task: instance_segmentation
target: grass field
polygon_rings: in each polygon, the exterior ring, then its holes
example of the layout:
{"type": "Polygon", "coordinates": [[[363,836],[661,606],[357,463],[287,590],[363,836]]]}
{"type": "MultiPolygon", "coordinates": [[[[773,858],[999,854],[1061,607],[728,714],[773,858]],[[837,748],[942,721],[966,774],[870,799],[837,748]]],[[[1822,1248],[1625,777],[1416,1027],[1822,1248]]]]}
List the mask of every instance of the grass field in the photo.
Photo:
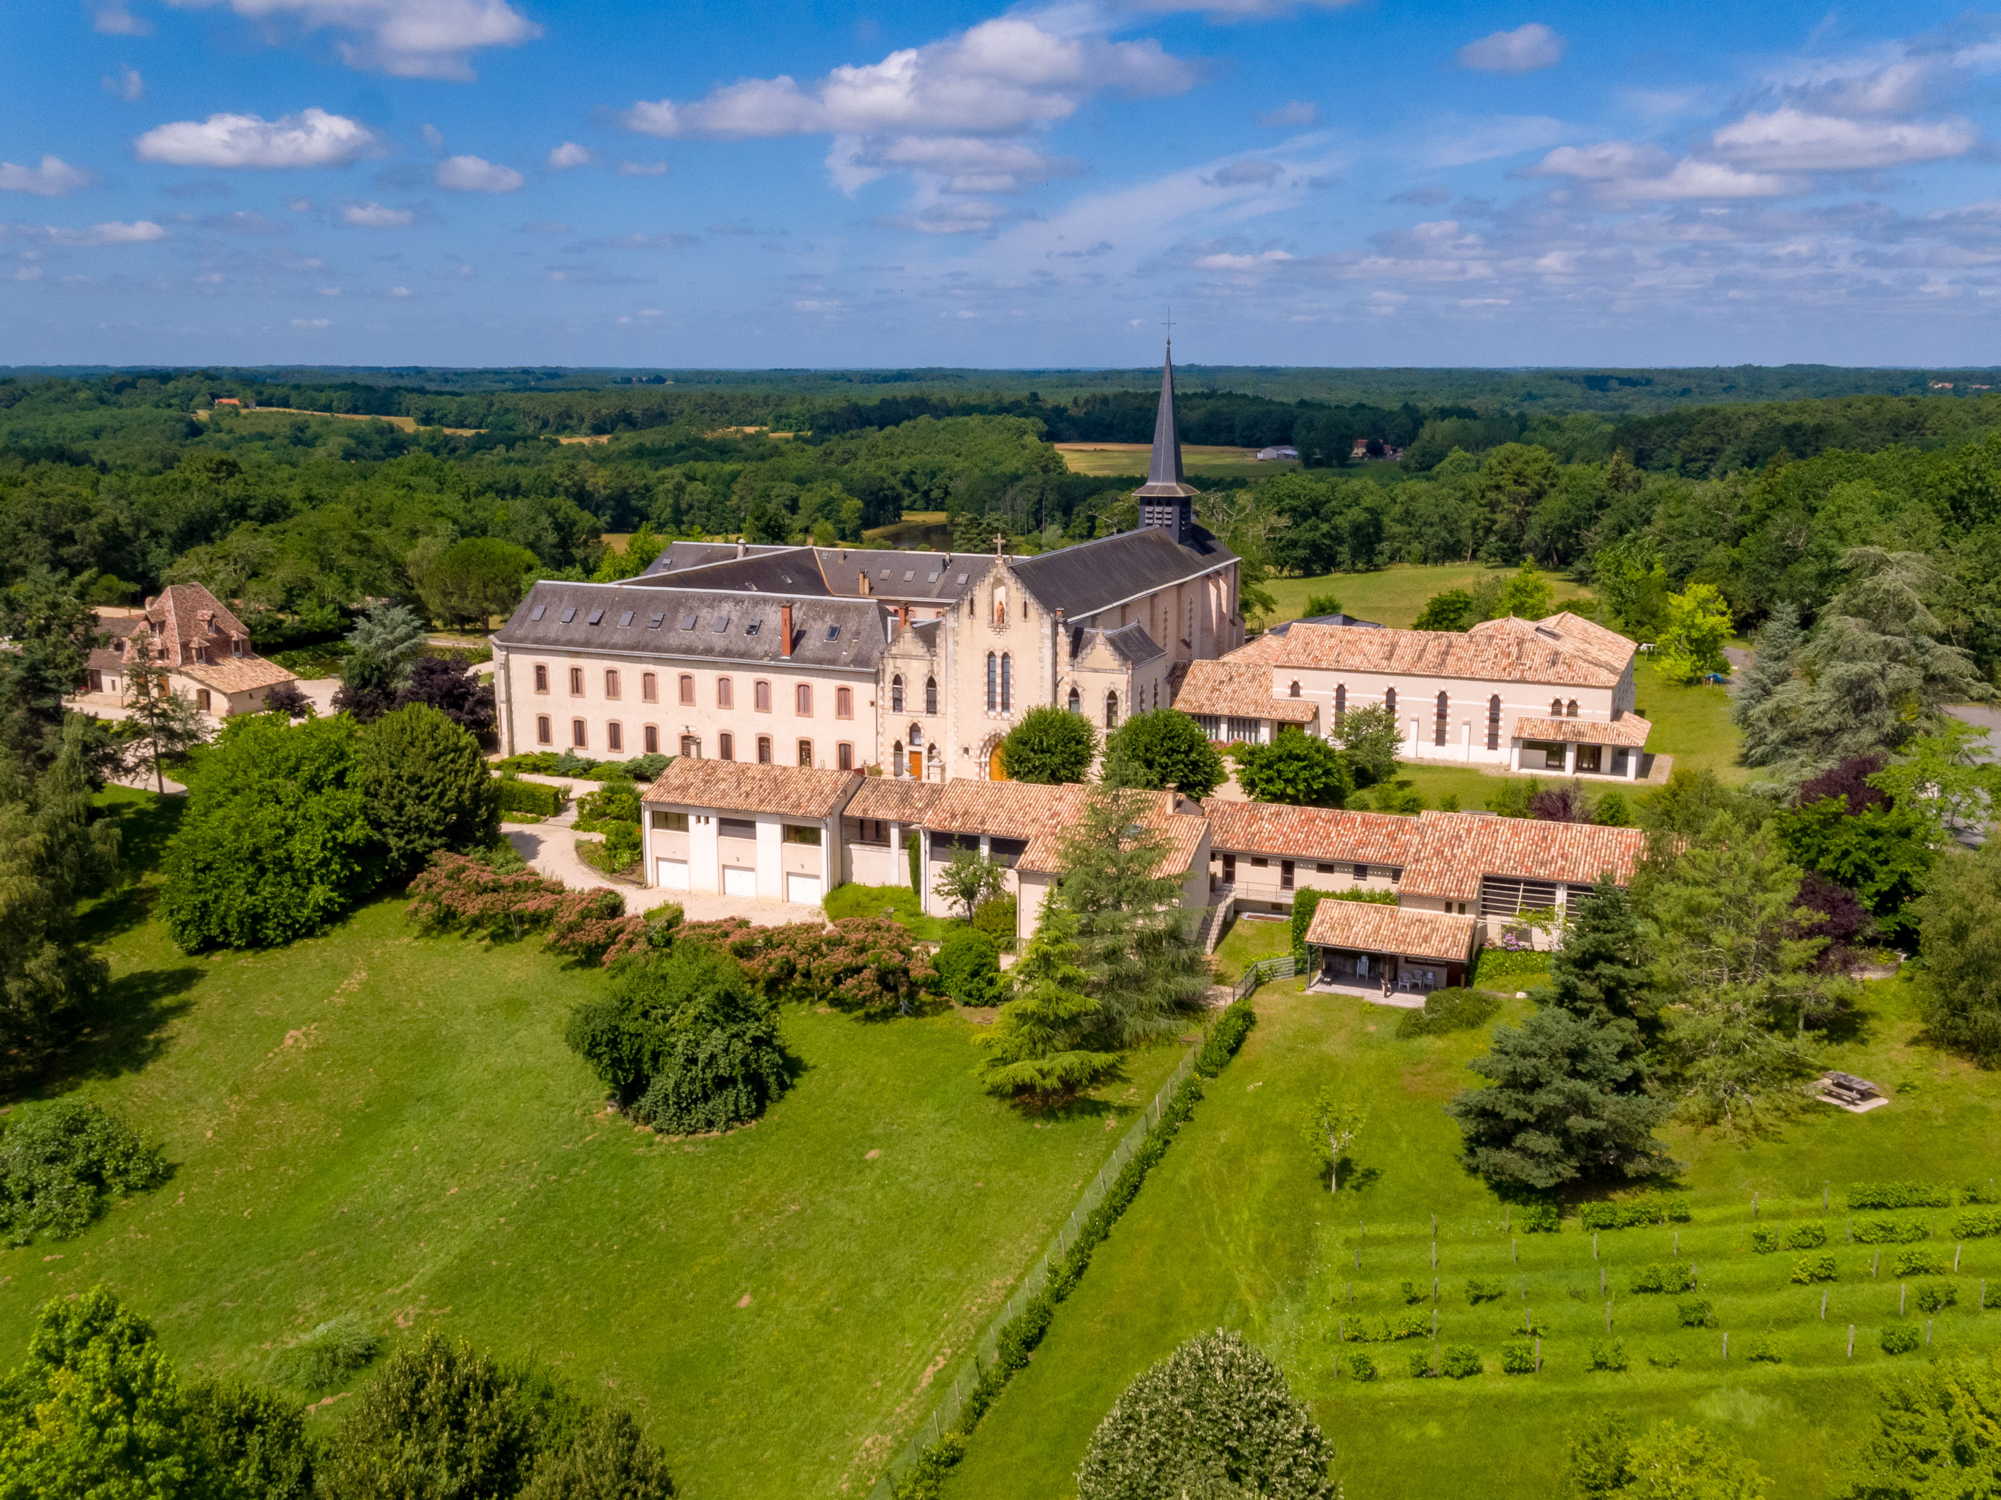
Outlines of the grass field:
{"type": "MultiPolygon", "coordinates": [[[[334,412],[271,406],[258,406],[230,412],[232,421],[255,423],[261,416],[306,417],[350,421],[380,421],[405,432],[415,432],[420,424],[408,416],[334,412]]],[[[448,435],[475,435],[487,429],[461,427],[444,427],[437,429],[448,435]]],[[[193,414],[199,419],[206,420],[213,418],[213,409],[200,409],[193,414]]]]}
{"type": "Polygon", "coordinates": [[[864,531],[864,539],[871,543],[899,549],[946,550],[950,542],[950,530],[947,513],[943,511],[907,511],[899,521],[864,531]]]}
{"type": "MultiPolygon", "coordinates": [[[[1409,628],[1432,596],[1449,589],[1473,590],[1489,579],[1506,577],[1514,571],[1470,563],[1438,565],[1399,564],[1373,571],[1269,579],[1265,586],[1277,603],[1270,622],[1278,623],[1303,616],[1309,596],[1330,594],[1339,599],[1346,613],[1392,627],[1409,628]]],[[[1554,575],[1550,580],[1560,609],[1571,600],[1591,597],[1589,587],[1554,575]]]]}
{"type": "MultiPolygon", "coordinates": [[[[165,1140],[175,1176],[164,1187],[120,1204],[79,1240],[0,1252],[0,1362],[20,1358],[20,1334],[43,1298],[106,1283],[157,1324],[170,1352],[218,1371],[260,1375],[273,1346],[343,1311],[396,1338],[438,1327],[504,1355],[534,1356],[583,1388],[630,1404],[667,1451],[684,1493],[712,1498],[862,1495],[924,1405],[1107,1154],[1130,1101],[1146,1099],[1175,1060],[1168,1052],[1139,1055],[1114,1107],[1029,1123],[976,1088],[970,1023],[955,1014],[877,1024],[791,1007],[783,1031],[804,1069],[795,1088],[756,1126],[713,1139],[657,1140],[600,1113],[600,1089],[560,1038],[567,1009],[602,981],[525,945],[497,947],[414,935],[397,900],[374,903],[331,934],[278,951],[187,959],[146,915],[144,888],[99,911],[121,1007],[135,1018],[102,1040],[76,1090],[165,1140]]],[[[123,794],[141,859],[160,836],[146,797],[123,794]]]]}
{"type": "Polygon", "coordinates": [[[1235,919],[1211,957],[1219,980],[1228,983],[1236,981],[1252,963],[1262,959],[1279,956],[1290,951],[1290,922],[1280,919],[1239,917],[1235,919]]]}
{"type": "MultiPolygon", "coordinates": [[[[1439,1106],[1471,1080],[1462,1065],[1486,1045],[1482,1033],[1400,1041],[1393,1011],[1304,995],[1291,983],[1259,992],[1260,1025],[1105,1245],[1033,1360],[986,1418],[949,1493],[956,1500],[1062,1496],[1095,1423],[1132,1377],[1190,1335],[1217,1326],[1238,1328],[1275,1357],[1332,1438],[1348,1494],[1378,1500],[1461,1494],[1520,1498],[1560,1493],[1564,1435],[1576,1418],[1601,1409],[1698,1421],[1753,1452],[1787,1500],[1818,1500],[1841,1490],[1846,1450],[1866,1434],[1874,1378],[1895,1365],[1877,1346],[1878,1329],[1897,1320],[1892,1246],[1883,1247],[1881,1277],[1869,1276],[1874,1249],[1847,1243],[1842,1185],[1887,1177],[1963,1184],[1996,1174],[2001,1081],[1917,1047],[1906,992],[1896,983],[1873,986],[1862,1039],[1826,1049],[1826,1062],[1873,1078],[1893,1093],[1891,1106],[1859,1117],[1815,1105],[1774,1136],[1745,1144],[1678,1126],[1667,1132],[1696,1221],[1679,1227],[1681,1260],[1695,1262],[1718,1326],[1680,1329],[1675,1298],[1629,1291],[1636,1265],[1675,1262],[1674,1227],[1605,1232],[1595,1261],[1590,1236],[1568,1221],[1558,1236],[1521,1237],[1515,1262],[1504,1207],[1456,1163],[1457,1130],[1439,1106]],[[1467,1343],[1481,1352],[1487,1372],[1465,1381],[1410,1378],[1407,1355],[1424,1342],[1341,1343],[1342,1320],[1403,1314],[1402,1281],[1411,1280],[1427,1317],[1436,1274],[1441,1345],[1467,1343]],[[1365,1102],[1371,1112],[1340,1196],[1318,1189],[1299,1121],[1323,1083],[1365,1102]],[[1821,1289],[1789,1282],[1795,1251],[1758,1256],[1750,1250],[1752,1193],[1768,1226],[1825,1222],[1839,1271],[1825,1325],[1817,1316],[1821,1289]],[[1502,1375],[1498,1357],[1526,1311],[1545,1331],[1541,1374],[1502,1375]],[[1608,1300],[1632,1367],[1618,1374],[1585,1369],[1608,1300]],[[1355,1350],[1371,1353],[1383,1374],[1369,1385],[1336,1373],[1355,1350]],[[1468,1276],[1501,1282],[1503,1296],[1473,1309],[1464,1295],[1468,1276]],[[1770,1337],[1782,1361],[1756,1364],[1744,1358],[1756,1337],[1770,1337]],[[1437,1270],[1431,1268],[1431,1214],[1440,1217],[1437,1270]],[[1847,1323],[1859,1325],[1853,1362],[1844,1354],[1847,1323]],[[1825,1183],[1833,1183],[1833,1213],[1819,1207],[1825,1183]]],[[[2001,1301],[2001,1239],[1965,1242],[1957,1306],[1936,1318],[1935,1346],[2001,1340],[2001,1310],[1974,1311],[1980,1277],[2001,1301]]],[[[1923,1218],[1935,1231],[1927,1246],[1950,1261],[1949,1209],[1864,1217],[1923,1218]]]]}
{"type": "MultiPolygon", "coordinates": [[[[1070,472],[1099,476],[1145,476],[1151,445],[1144,443],[1093,443],[1055,443],[1070,472]]],[[[1217,445],[1182,444],[1183,471],[1190,476],[1261,476],[1297,468],[1297,460],[1256,460],[1257,449],[1217,445]]]]}

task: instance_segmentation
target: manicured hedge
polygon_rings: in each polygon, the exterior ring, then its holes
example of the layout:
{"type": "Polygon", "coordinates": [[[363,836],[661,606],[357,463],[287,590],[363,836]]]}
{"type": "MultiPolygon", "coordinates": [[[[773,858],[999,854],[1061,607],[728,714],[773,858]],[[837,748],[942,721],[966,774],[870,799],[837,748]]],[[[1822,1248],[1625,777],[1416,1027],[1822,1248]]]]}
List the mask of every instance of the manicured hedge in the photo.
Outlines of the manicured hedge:
{"type": "Polygon", "coordinates": [[[1443,988],[1429,993],[1421,1009],[1407,1009],[1400,1014],[1395,1030],[1396,1037],[1404,1039],[1475,1029],[1487,1023],[1498,1011],[1500,1002],[1489,994],[1462,988],[1443,988]]]}
{"type": "Polygon", "coordinates": [[[1553,959],[1552,953],[1530,949],[1511,949],[1496,947],[1484,947],[1477,957],[1471,983],[1476,987],[1499,987],[1510,991],[1528,987],[1528,982],[1540,982],[1548,979],[1553,959]]]}
{"type": "Polygon", "coordinates": [[[1586,1203],[1579,1209],[1578,1220],[1581,1228],[1588,1230],[1613,1230],[1635,1227],[1690,1222],[1691,1210],[1686,1200],[1678,1197],[1649,1196],[1628,1201],[1586,1203]]]}
{"type": "Polygon", "coordinates": [[[1861,1183],[1853,1186],[1847,1192],[1847,1205],[1851,1211],[1957,1206],[1963,1199],[1962,1189],[1944,1185],[1908,1182],[1861,1183]]]}
{"type": "Polygon", "coordinates": [[[496,783],[502,816],[519,813],[539,817],[549,817],[561,812],[568,799],[566,790],[541,783],[524,781],[510,776],[501,776],[496,783]]]}
{"type": "Polygon", "coordinates": [[[1204,1077],[1215,1078],[1241,1047],[1256,1021],[1256,1014],[1249,1002],[1240,1000],[1227,1007],[1213,1025],[1196,1059],[1195,1070],[1204,1077]]]}

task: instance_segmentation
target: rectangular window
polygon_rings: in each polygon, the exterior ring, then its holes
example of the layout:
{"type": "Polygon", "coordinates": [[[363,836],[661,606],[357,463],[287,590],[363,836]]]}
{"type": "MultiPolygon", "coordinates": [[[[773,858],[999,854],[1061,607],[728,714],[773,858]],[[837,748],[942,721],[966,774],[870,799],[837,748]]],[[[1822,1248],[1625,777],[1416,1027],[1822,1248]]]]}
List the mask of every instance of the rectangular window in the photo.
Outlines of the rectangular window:
{"type": "Polygon", "coordinates": [[[883,845],[888,843],[886,823],[882,820],[872,819],[858,819],[855,842],[874,845],[883,845]]]}
{"type": "Polygon", "coordinates": [[[811,767],[813,763],[813,742],[809,739],[800,739],[797,743],[797,764],[802,767],[811,767]]]}
{"type": "Polygon", "coordinates": [[[572,748],[583,748],[587,746],[587,733],[585,720],[578,718],[572,720],[572,748]]]}
{"type": "Polygon", "coordinates": [[[569,671],[569,691],[571,696],[582,696],[584,691],[584,670],[579,667],[571,667],[569,671]]]}
{"type": "Polygon", "coordinates": [[[621,696],[620,687],[620,673],[615,669],[607,669],[604,673],[604,692],[607,699],[616,701],[621,696]]]}
{"type": "Polygon", "coordinates": [[[688,815],[684,812],[655,810],[652,815],[653,826],[657,831],[688,832],[688,815]]]}
{"type": "Polygon", "coordinates": [[[1295,869],[1295,862],[1290,860],[1281,861],[1280,885],[1282,890],[1290,890],[1294,889],[1295,869]]]}
{"type": "Polygon", "coordinates": [[[692,706],[696,703],[696,683],[693,674],[680,674],[678,681],[678,700],[681,705],[692,706]]]}
{"type": "Polygon", "coordinates": [[[837,746],[837,768],[844,770],[852,770],[854,766],[854,746],[848,742],[840,742],[837,746]]]}
{"type": "Polygon", "coordinates": [[[1249,861],[1251,868],[1267,868],[1269,864],[1269,859],[1262,857],[1252,857],[1249,861]]]}
{"type": "Polygon", "coordinates": [[[773,759],[773,750],[772,741],[769,736],[758,736],[756,743],[756,761],[760,764],[771,764],[773,759]]]}
{"type": "Polygon", "coordinates": [[[549,690],[549,678],[547,664],[536,664],[533,669],[534,692],[546,694],[549,690]]]}
{"type": "Polygon", "coordinates": [[[716,685],[716,705],[722,709],[733,709],[733,680],[727,676],[718,678],[716,685]]]}
{"type": "Polygon", "coordinates": [[[643,672],[641,679],[641,697],[643,702],[652,703],[657,701],[657,674],[650,672],[643,672]]]}
{"type": "Polygon", "coordinates": [[[1352,866],[1352,878],[1357,882],[1366,882],[1370,875],[1370,866],[1366,864],[1356,864],[1352,866]]]}
{"type": "Polygon", "coordinates": [[[644,754],[656,754],[659,750],[659,739],[657,726],[649,724],[643,727],[642,741],[644,754]]]}
{"type": "Polygon", "coordinates": [[[754,708],[756,712],[769,713],[772,707],[771,683],[767,680],[757,680],[754,684],[754,708]]]}
{"type": "Polygon", "coordinates": [[[847,687],[841,687],[836,690],[835,711],[837,719],[851,719],[853,715],[853,690],[847,687]]]}
{"type": "Polygon", "coordinates": [[[547,745],[552,743],[552,729],[551,720],[548,715],[539,715],[536,719],[537,743],[547,745]]]}
{"type": "Polygon", "coordinates": [[[783,839],[784,843],[819,847],[822,842],[822,829],[818,826],[786,824],[783,830],[783,839]]]}
{"type": "Polygon", "coordinates": [[[813,711],[812,702],[812,689],[810,685],[802,683],[795,686],[795,712],[802,717],[810,717],[813,711]]]}
{"type": "Polygon", "coordinates": [[[718,735],[718,757],[725,761],[734,761],[734,744],[733,735],[727,731],[718,735]]]}
{"type": "Polygon", "coordinates": [[[622,726],[615,721],[607,725],[607,748],[612,751],[619,751],[623,750],[622,735],[622,726]]]}
{"type": "Polygon", "coordinates": [[[718,818],[718,831],[720,836],[733,838],[754,839],[756,835],[756,825],[754,820],[726,817],[718,818]]]}

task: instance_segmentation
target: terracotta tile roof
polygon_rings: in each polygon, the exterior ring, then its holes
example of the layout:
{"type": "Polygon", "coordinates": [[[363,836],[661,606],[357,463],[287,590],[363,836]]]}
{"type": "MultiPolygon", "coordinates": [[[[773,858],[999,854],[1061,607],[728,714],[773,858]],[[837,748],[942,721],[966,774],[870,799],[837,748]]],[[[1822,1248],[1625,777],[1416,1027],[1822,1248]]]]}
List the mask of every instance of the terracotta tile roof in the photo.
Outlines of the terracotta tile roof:
{"type": "MultiPolygon", "coordinates": [[[[1040,873],[1061,874],[1062,848],[1072,827],[1084,817],[1093,788],[1081,785],[1040,785],[959,778],[946,782],[923,822],[932,831],[1026,840],[1018,866],[1040,873]]],[[[1141,824],[1164,833],[1166,845],[1156,873],[1182,876],[1195,860],[1209,822],[1203,815],[1177,811],[1175,795],[1165,792],[1146,792],[1141,824]]]]}
{"type": "Polygon", "coordinates": [[[841,809],[866,778],[857,771],[829,770],[681,757],[673,762],[642,796],[642,801],[738,812],[761,812],[795,817],[824,818],[841,809]]]}
{"type": "Polygon", "coordinates": [[[1419,819],[1395,814],[1242,802],[1212,799],[1204,806],[1210,820],[1212,847],[1217,851],[1399,867],[1406,863],[1420,831],[1419,819]]]}
{"type": "Polygon", "coordinates": [[[227,641],[233,637],[248,641],[248,633],[240,620],[207,589],[197,584],[170,585],[146,604],[145,615],[165,649],[166,663],[178,666],[204,646],[227,641]]]}
{"type": "Polygon", "coordinates": [[[1646,845],[1646,834],[1637,829],[1427,811],[1416,819],[1419,831],[1400,886],[1407,893],[1454,899],[1476,899],[1485,874],[1588,886],[1608,871],[1621,886],[1628,884],[1646,845]]]}
{"type": "Polygon", "coordinates": [[[1597,656],[1622,671],[1635,655],[1637,647],[1635,642],[1606,626],[1566,610],[1547,617],[1536,623],[1556,630],[1571,640],[1578,649],[1597,656]]]}
{"type": "Polygon", "coordinates": [[[1172,705],[1185,713],[1271,720],[1285,723],[1306,724],[1318,718],[1318,705],[1309,700],[1274,696],[1271,667],[1260,663],[1217,659],[1200,659],[1192,662],[1172,705]]]}
{"type": "Polygon", "coordinates": [[[1516,721],[1515,734],[1517,738],[1616,746],[1643,747],[1651,731],[1652,723],[1639,715],[1628,713],[1613,721],[1568,718],[1522,717],[1516,721]]]}
{"type": "Polygon", "coordinates": [[[1322,899],[1316,907],[1305,937],[1307,944],[1449,962],[1465,962],[1472,952],[1477,925],[1475,918],[1369,902],[1322,899]]]}
{"type": "Polygon", "coordinates": [[[919,823],[943,789],[942,785],[913,779],[870,776],[844,809],[845,816],[908,823],[919,823]]]}
{"type": "Polygon", "coordinates": [[[226,658],[212,662],[191,661],[171,669],[175,673],[186,676],[210,688],[229,693],[235,693],[270,687],[282,682],[297,680],[296,674],[262,657],[250,655],[239,658],[226,658]]]}
{"type": "Polygon", "coordinates": [[[1609,661],[1602,636],[1613,634],[1593,625],[1588,643],[1577,628],[1550,623],[1575,617],[1558,615],[1540,623],[1513,619],[1484,622],[1463,633],[1396,629],[1364,630],[1297,622],[1281,635],[1266,635],[1232,653],[1224,660],[1258,662],[1277,669],[1286,667],[1573,686],[1615,687],[1625,668],[1609,661]]]}

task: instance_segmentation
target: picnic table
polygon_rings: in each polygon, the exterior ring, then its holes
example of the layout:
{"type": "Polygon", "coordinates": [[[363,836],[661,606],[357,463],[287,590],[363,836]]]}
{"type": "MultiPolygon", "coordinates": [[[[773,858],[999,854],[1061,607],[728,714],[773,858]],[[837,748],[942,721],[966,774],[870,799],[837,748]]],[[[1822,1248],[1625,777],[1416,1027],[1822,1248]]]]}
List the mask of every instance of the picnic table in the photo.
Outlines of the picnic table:
{"type": "Polygon", "coordinates": [[[1857,1105],[1882,1097],[1881,1091],[1871,1082],[1846,1072],[1830,1071],[1824,1077],[1822,1090],[1824,1094],[1844,1104],[1857,1105]]]}

